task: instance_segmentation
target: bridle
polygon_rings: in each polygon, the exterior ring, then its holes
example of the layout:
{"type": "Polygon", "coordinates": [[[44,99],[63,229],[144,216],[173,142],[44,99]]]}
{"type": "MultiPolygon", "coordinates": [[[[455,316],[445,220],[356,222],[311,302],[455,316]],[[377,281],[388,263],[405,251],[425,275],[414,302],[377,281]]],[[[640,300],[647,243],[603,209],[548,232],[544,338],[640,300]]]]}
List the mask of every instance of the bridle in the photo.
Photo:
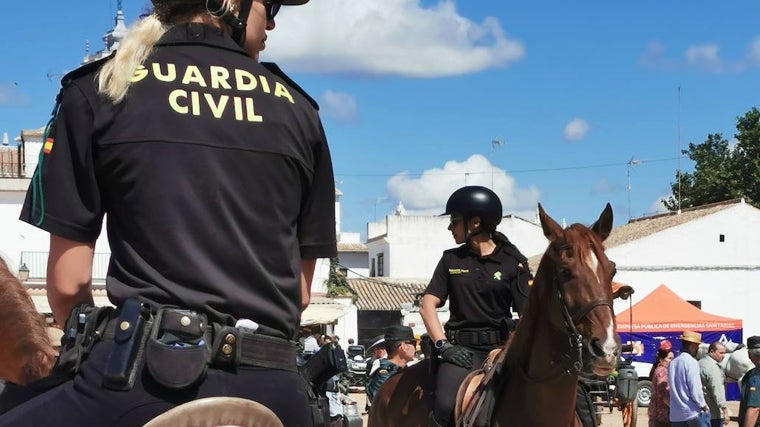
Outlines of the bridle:
{"type": "Polygon", "coordinates": [[[561,307],[565,325],[567,329],[569,344],[569,351],[563,355],[563,360],[567,358],[568,360],[572,361],[571,367],[564,367],[564,374],[577,374],[581,372],[582,368],[583,336],[577,329],[576,324],[586,317],[591,311],[598,307],[603,306],[609,307],[611,313],[614,313],[612,302],[605,299],[597,299],[589,302],[572,315],[570,313],[559,285],[556,275],[555,274],[554,284],[561,307]],[[568,354],[575,349],[574,355],[568,354]]]}
{"type": "Polygon", "coordinates": [[[557,380],[566,375],[578,374],[582,371],[583,349],[583,336],[575,325],[590,314],[589,313],[598,307],[605,306],[614,314],[613,304],[611,300],[600,298],[589,302],[574,313],[571,314],[561,290],[557,272],[555,271],[552,285],[556,290],[561,309],[562,314],[568,340],[568,349],[560,355],[560,361],[551,360],[551,365],[557,369],[550,370],[543,376],[539,378],[531,378],[524,371],[523,374],[530,380],[536,382],[544,382],[552,379],[557,380]]]}

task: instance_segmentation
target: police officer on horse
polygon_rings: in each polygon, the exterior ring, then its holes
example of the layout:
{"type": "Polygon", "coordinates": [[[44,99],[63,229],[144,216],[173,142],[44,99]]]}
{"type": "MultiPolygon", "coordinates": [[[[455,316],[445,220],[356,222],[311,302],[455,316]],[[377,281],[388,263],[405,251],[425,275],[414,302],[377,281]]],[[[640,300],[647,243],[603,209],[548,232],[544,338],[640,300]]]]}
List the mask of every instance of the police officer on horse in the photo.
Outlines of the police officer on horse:
{"type": "Polygon", "coordinates": [[[526,258],[505,235],[495,230],[502,218],[502,204],[497,195],[490,189],[480,186],[466,186],[455,191],[447,201],[445,215],[450,215],[449,230],[459,247],[445,251],[422,298],[421,314],[434,348],[438,363],[433,411],[430,415],[430,426],[446,426],[451,424],[458,387],[469,372],[480,367],[490,351],[503,345],[515,324],[511,309],[521,312],[526,302],[532,278],[526,258]],[[449,299],[450,318],[444,330],[435,311],[449,299]]]}

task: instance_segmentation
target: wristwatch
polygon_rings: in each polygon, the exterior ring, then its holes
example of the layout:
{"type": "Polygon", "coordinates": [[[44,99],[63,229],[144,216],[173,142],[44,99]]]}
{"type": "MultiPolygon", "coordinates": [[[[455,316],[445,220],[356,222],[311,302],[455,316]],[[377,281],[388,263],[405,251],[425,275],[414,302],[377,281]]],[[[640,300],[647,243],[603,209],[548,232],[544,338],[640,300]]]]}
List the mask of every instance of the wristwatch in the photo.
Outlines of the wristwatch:
{"type": "Polygon", "coordinates": [[[436,350],[441,350],[448,341],[444,339],[440,339],[435,341],[434,346],[436,350]]]}

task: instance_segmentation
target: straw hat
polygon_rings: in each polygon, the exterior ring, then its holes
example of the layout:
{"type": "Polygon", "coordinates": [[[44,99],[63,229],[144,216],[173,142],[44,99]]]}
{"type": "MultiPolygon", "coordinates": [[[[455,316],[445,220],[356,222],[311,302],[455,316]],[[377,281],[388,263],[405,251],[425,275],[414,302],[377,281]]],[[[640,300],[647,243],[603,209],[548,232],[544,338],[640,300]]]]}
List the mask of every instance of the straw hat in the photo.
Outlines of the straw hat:
{"type": "Polygon", "coordinates": [[[681,341],[684,341],[699,344],[702,342],[701,338],[701,334],[696,332],[690,331],[684,331],[680,337],[681,341]]]}

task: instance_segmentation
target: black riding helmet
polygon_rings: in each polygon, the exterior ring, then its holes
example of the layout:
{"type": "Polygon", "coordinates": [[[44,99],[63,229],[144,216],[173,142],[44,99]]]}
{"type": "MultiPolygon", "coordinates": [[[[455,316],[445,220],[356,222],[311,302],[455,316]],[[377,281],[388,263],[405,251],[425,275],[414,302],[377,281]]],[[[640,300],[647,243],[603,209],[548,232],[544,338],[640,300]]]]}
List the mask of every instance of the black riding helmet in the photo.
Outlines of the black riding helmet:
{"type": "MultiPolygon", "coordinates": [[[[252,3],[256,0],[239,0],[239,11],[237,17],[229,12],[229,8],[223,7],[224,0],[151,0],[152,4],[156,7],[160,5],[179,4],[205,4],[207,11],[227,23],[232,29],[232,39],[239,45],[243,47],[245,35],[245,28],[252,3]]],[[[265,0],[265,6],[270,7],[274,5],[278,10],[280,5],[303,5],[310,0],[265,0]]]]}
{"type": "Polygon", "coordinates": [[[493,232],[501,221],[502,217],[502,205],[498,196],[491,190],[482,186],[465,186],[455,191],[449,198],[446,205],[446,210],[443,215],[452,215],[457,214],[462,215],[464,222],[476,216],[480,218],[481,228],[480,232],[493,232]]]}

